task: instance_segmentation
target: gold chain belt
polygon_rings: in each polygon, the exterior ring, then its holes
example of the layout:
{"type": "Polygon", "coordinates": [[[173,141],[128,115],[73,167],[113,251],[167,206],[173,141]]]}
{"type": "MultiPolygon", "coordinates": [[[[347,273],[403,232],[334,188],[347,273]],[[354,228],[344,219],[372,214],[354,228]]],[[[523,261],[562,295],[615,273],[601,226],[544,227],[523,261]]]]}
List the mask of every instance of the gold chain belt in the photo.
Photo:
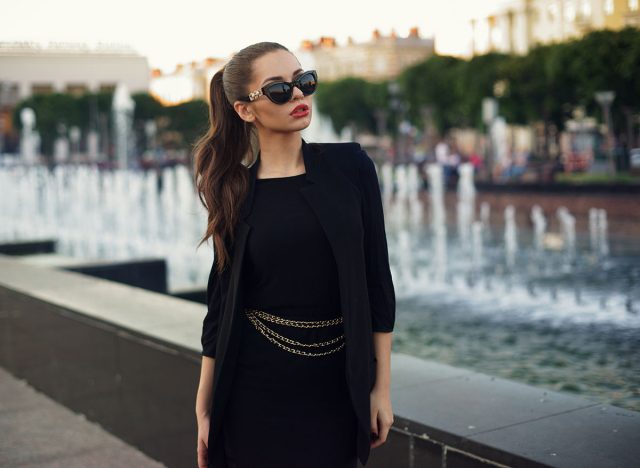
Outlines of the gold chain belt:
{"type": "Polygon", "coordinates": [[[291,345],[306,347],[318,347],[327,346],[337,342],[344,338],[344,333],[330,340],[314,343],[303,343],[290,339],[279,334],[265,325],[260,319],[279,324],[302,328],[316,328],[334,325],[342,323],[343,319],[340,317],[334,319],[317,321],[302,321],[287,319],[256,309],[245,308],[245,312],[247,316],[256,329],[268,339],[283,349],[292,353],[307,356],[321,356],[333,353],[341,349],[345,344],[344,340],[339,346],[327,351],[308,352],[289,347],[277,340],[280,340],[291,345]]]}

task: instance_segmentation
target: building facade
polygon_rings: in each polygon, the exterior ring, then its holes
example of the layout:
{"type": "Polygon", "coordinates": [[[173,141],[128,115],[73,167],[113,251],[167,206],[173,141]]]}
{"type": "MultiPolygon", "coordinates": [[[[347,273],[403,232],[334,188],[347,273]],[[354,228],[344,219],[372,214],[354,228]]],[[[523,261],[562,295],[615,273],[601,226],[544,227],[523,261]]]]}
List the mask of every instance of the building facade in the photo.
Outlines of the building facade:
{"type": "Polygon", "coordinates": [[[46,47],[38,43],[24,42],[0,42],[0,132],[3,136],[14,128],[11,118],[12,112],[18,102],[35,94],[47,94],[57,92],[81,95],[87,92],[114,91],[118,83],[124,83],[131,93],[147,91],[149,87],[150,73],[147,58],[140,55],[127,46],[117,46],[110,44],[100,44],[93,49],[82,43],[69,43],[51,42],[46,47]]]}
{"type": "Polygon", "coordinates": [[[4,98],[13,103],[37,93],[67,92],[75,94],[105,90],[114,90],[119,82],[125,83],[130,92],[147,91],[149,86],[150,71],[147,59],[126,46],[100,45],[92,49],[83,43],[49,43],[46,48],[37,43],[23,42],[0,42],[0,80],[3,84],[4,98]]]}
{"type": "Polygon", "coordinates": [[[229,59],[215,58],[210,57],[200,61],[193,61],[186,64],[178,64],[172,72],[164,73],[158,69],[153,69],[151,75],[150,92],[154,97],[165,105],[174,105],[196,99],[209,100],[209,85],[213,76],[229,59]]]}
{"type": "Polygon", "coordinates": [[[412,28],[407,37],[400,37],[393,31],[387,36],[382,35],[378,29],[374,30],[370,39],[364,42],[356,42],[350,37],[346,45],[338,45],[334,37],[321,37],[318,41],[304,40],[301,44],[297,54],[310,55],[310,62],[314,63],[320,77],[325,81],[333,81],[347,76],[358,77],[373,81],[380,81],[394,78],[403,70],[409,66],[426,59],[434,54],[434,38],[421,38],[417,28],[412,28]]]}
{"type": "Polygon", "coordinates": [[[640,0],[503,0],[481,17],[471,20],[472,36],[472,54],[482,54],[492,51],[510,53],[525,54],[536,45],[563,41],[580,37],[593,30],[606,29],[618,30],[627,26],[640,27],[640,0]]]}

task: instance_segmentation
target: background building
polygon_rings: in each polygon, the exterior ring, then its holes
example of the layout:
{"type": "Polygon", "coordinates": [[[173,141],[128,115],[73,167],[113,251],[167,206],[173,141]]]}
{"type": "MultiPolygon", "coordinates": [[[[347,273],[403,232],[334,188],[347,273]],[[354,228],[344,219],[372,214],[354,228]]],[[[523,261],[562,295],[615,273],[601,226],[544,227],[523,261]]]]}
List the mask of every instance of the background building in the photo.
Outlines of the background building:
{"type": "Polygon", "coordinates": [[[145,91],[149,89],[150,73],[147,58],[140,55],[128,46],[108,44],[98,44],[94,49],[83,43],[73,43],[51,42],[46,46],[30,42],[0,42],[0,130],[3,134],[12,130],[11,112],[18,102],[35,94],[60,92],[81,95],[88,91],[93,92],[115,89],[120,82],[126,85],[130,93],[145,91]]]}
{"type": "Polygon", "coordinates": [[[640,0],[502,0],[486,14],[471,21],[472,33],[472,54],[481,54],[491,51],[525,54],[535,45],[562,41],[583,36],[590,31],[605,28],[617,30],[627,26],[640,26],[640,0]]]}
{"type": "Polygon", "coordinates": [[[434,38],[420,38],[418,28],[413,27],[407,37],[399,37],[393,30],[389,36],[382,35],[379,30],[375,29],[369,41],[359,43],[350,38],[346,45],[338,45],[333,37],[321,37],[318,41],[304,40],[301,44],[299,51],[310,55],[321,79],[327,81],[331,81],[348,76],[360,77],[372,81],[379,81],[396,77],[405,68],[434,54],[434,38]]]}
{"type": "Polygon", "coordinates": [[[3,88],[7,89],[7,97],[20,100],[37,93],[65,92],[81,94],[88,90],[92,92],[115,89],[117,82],[124,82],[131,93],[148,90],[150,73],[147,58],[140,55],[127,46],[101,45],[93,48],[81,43],[49,43],[47,48],[36,43],[12,42],[0,43],[0,81],[4,83],[3,88]]]}
{"type": "Polygon", "coordinates": [[[216,72],[225,64],[228,59],[211,58],[207,58],[201,62],[193,61],[187,64],[178,64],[172,72],[168,73],[164,73],[158,69],[153,69],[150,87],[150,93],[157,99],[165,105],[173,105],[196,99],[208,100],[209,92],[209,86],[211,79],[216,72]]]}

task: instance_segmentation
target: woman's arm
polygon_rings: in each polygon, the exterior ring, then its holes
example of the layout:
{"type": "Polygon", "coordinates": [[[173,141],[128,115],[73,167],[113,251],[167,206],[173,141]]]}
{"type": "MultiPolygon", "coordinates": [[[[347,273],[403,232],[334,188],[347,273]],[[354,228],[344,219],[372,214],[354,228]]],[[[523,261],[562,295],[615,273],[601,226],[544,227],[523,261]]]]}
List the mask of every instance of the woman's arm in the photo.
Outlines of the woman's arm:
{"type": "Polygon", "coordinates": [[[377,362],[376,369],[377,374],[375,383],[370,395],[371,429],[372,435],[371,448],[375,448],[386,442],[390,429],[394,422],[394,418],[391,400],[390,385],[390,361],[392,337],[392,333],[374,332],[373,337],[377,362]]]}
{"type": "Polygon", "coordinates": [[[198,428],[198,439],[197,444],[198,464],[199,468],[206,468],[208,456],[208,442],[210,425],[215,365],[215,359],[219,320],[221,305],[221,297],[219,276],[215,258],[208,279],[206,298],[207,298],[207,312],[203,321],[201,340],[202,348],[202,360],[200,377],[196,399],[195,409],[198,428]]]}
{"type": "Polygon", "coordinates": [[[366,277],[371,311],[372,327],[372,332],[392,332],[395,321],[395,310],[396,306],[394,286],[390,269],[383,208],[381,192],[375,165],[373,161],[364,150],[360,149],[358,158],[360,166],[359,174],[361,191],[363,198],[363,206],[362,215],[364,234],[364,249],[366,268],[366,277]]]}
{"type": "Polygon", "coordinates": [[[371,448],[375,448],[386,442],[388,433],[393,423],[393,414],[390,391],[390,363],[392,336],[395,320],[395,293],[390,269],[381,192],[376,170],[372,159],[361,148],[360,153],[360,183],[363,196],[363,211],[364,243],[367,283],[372,323],[373,338],[376,360],[376,380],[370,396],[371,426],[372,437],[371,448]]]}
{"type": "Polygon", "coordinates": [[[210,411],[212,400],[212,393],[214,377],[215,363],[215,358],[211,358],[206,356],[202,356],[202,360],[200,378],[196,400],[196,416],[199,421],[210,416],[210,411]]]}
{"type": "Polygon", "coordinates": [[[200,379],[196,400],[196,415],[198,430],[197,450],[198,468],[207,468],[208,464],[208,443],[211,417],[210,411],[212,400],[212,393],[214,377],[215,359],[203,355],[202,360],[200,379]]]}
{"type": "Polygon", "coordinates": [[[374,332],[373,337],[376,357],[377,361],[376,366],[376,380],[374,388],[382,392],[390,393],[390,383],[391,379],[390,370],[390,361],[393,332],[374,332]]]}

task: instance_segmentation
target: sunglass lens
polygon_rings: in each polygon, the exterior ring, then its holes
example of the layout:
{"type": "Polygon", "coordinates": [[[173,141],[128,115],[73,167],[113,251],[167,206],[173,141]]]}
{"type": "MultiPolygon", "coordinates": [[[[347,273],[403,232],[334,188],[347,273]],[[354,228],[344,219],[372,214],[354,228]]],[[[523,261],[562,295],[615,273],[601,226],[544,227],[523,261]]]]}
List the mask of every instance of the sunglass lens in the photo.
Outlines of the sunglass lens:
{"type": "Polygon", "coordinates": [[[300,88],[304,95],[309,95],[313,93],[316,89],[317,85],[317,80],[313,73],[309,72],[302,75],[299,80],[300,84],[300,88]]]}
{"type": "Polygon", "coordinates": [[[268,97],[274,102],[280,104],[288,102],[291,99],[292,91],[291,87],[285,83],[275,83],[267,88],[268,97]]]}

